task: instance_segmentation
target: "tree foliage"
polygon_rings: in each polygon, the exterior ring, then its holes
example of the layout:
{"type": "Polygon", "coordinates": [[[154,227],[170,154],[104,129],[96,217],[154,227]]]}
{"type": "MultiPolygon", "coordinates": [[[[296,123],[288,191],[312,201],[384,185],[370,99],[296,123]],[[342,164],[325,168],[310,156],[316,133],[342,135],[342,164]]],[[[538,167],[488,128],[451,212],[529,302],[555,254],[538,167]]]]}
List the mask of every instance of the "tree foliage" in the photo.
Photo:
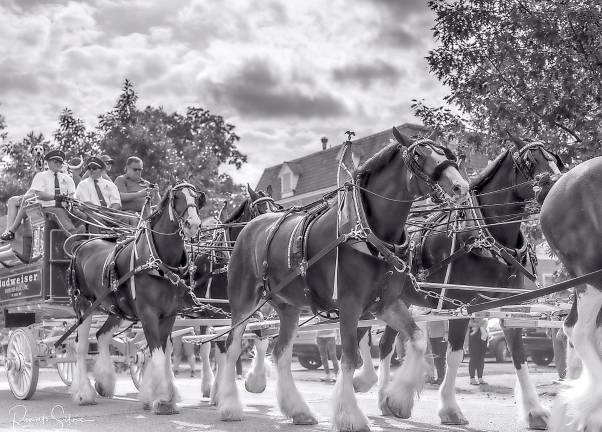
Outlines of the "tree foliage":
{"type": "MultiPolygon", "coordinates": [[[[235,184],[228,175],[219,173],[219,167],[224,164],[232,164],[239,168],[246,162],[246,156],[237,149],[238,136],[235,132],[235,126],[226,122],[222,117],[200,107],[188,107],[185,113],[168,113],[161,107],[148,106],[141,110],[137,106],[138,95],[132,83],[126,79],[113,109],[100,115],[97,127],[91,130],[66,107],[58,117],[58,127],[53,135],[54,143],[48,142],[41,134],[35,135],[32,131],[23,141],[2,143],[5,157],[0,168],[1,199],[5,201],[8,197],[26,190],[34,173],[29,152],[33,140],[43,141],[52,148],[60,148],[70,157],[80,155],[84,157],[106,153],[115,159],[112,176],[117,176],[124,171],[126,159],[130,156],[139,156],[144,162],[144,178],[159,185],[162,191],[177,179],[186,180],[198,185],[208,196],[209,201],[203,213],[207,215],[219,208],[225,199],[231,202],[239,200],[242,190],[241,186],[235,184]],[[23,177],[23,173],[31,174],[23,177]]],[[[0,116],[0,139],[4,129],[4,119],[0,116]]]]}
{"type": "Polygon", "coordinates": [[[59,125],[53,136],[58,148],[62,150],[67,154],[74,155],[88,155],[97,154],[99,150],[98,143],[98,135],[93,131],[87,131],[86,127],[83,121],[75,117],[73,113],[69,108],[65,108],[61,113],[59,117],[59,125]]]}
{"type": "Polygon", "coordinates": [[[496,153],[507,128],[521,135],[544,140],[567,157],[569,161],[578,162],[599,153],[602,121],[602,10],[600,3],[584,0],[431,0],[427,3],[436,16],[433,30],[437,45],[427,57],[431,72],[451,90],[445,100],[454,111],[439,107],[428,107],[418,101],[414,103],[414,112],[426,122],[430,120],[440,122],[440,127],[452,134],[459,135],[470,144],[496,153]]]}

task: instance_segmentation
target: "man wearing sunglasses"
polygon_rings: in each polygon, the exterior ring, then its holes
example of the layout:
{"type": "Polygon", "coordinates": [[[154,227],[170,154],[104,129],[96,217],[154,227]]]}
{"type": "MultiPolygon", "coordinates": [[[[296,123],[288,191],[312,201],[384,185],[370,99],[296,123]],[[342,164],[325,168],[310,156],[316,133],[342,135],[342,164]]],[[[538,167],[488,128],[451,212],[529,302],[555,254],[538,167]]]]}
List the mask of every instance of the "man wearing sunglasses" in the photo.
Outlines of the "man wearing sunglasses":
{"type": "MultiPolygon", "coordinates": [[[[147,194],[151,195],[151,203],[154,204],[158,203],[160,197],[157,188],[148,181],[142,178],[143,163],[141,159],[135,156],[130,156],[126,162],[126,170],[125,174],[118,176],[115,180],[115,184],[119,191],[122,204],[122,210],[132,213],[141,213],[147,194]]],[[[144,216],[148,214],[149,208],[144,216]]]]}
{"type": "MultiPolygon", "coordinates": [[[[76,228],[70,218],[63,206],[62,197],[73,197],[75,190],[75,185],[73,179],[68,175],[62,172],[63,165],[65,157],[65,153],[60,150],[51,150],[44,157],[48,165],[48,169],[36,174],[28,192],[36,196],[38,203],[42,206],[44,213],[56,222],[62,230],[70,234],[81,233],[85,231],[85,227],[81,226],[76,228]]],[[[14,220],[4,233],[0,237],[0,239],[7,241],[14,239],[15,233],[25,215],[24,206],[22,205],[14,220]]]]}

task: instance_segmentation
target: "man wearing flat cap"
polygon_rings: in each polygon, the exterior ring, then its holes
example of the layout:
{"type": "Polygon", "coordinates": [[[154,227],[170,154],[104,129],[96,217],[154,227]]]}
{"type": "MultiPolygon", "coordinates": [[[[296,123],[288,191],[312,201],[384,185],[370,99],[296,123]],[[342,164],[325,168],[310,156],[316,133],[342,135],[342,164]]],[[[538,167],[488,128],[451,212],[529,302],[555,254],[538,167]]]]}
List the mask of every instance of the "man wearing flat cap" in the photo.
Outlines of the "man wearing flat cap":
{"type": "Polygon", "coordinates": [[[100,157],[92,156],[86,162],[86,166],[89,173],[89,177],[82,180],[79,184],[75,193],[75,198],[85,202],[100,206],[121,210],[121,201],[119,191],[112,181],[105,179],[103,175],[106,169],[106,164],[100,157]]]}
{"type": "MultiPolygon", "coordinates": [[[[62,197],[73,197],[75,190],[75,185],[73,179],[68,175],[61,171],[63,166],[65,155],[63,151],[59,150],[51,150],[44,157],[49,169],[36,174],[33,180],[29,191],[35,195],[45,214],[49,215],[63,230],[71,234],[83,232],[86,228],[82,227],[76,229],[67,212],[63,207],[62,197]]],[[[19,226],[25,214],[22,206],[14,221],[0,237],[3,240],[10,240],[14,239],[14,233],[19,226]]]]}
{"type": "MultiPolygon", "coordinates": [[[[102,178],[109,181],[113,181],[109,175],[110,170],[111,171],[113,164],[113,160],[109,155],[105,154],[95,158],[102,160],[104,162],[105,166],[102,173],[102,178]]],[[[89,178],[90,176],[90,172],[85,166],[85,172],[82,178],[83,179],[89,178]]]]}

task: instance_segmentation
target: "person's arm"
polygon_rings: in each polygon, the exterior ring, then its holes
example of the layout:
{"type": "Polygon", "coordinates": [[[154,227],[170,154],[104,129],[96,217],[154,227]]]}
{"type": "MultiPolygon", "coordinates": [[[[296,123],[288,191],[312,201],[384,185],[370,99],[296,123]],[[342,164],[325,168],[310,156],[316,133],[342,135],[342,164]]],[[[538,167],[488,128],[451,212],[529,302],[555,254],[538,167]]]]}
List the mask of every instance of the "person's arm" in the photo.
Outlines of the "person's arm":
{"type": "Polygon", "coordinates": [[[110,204],[109,203],[109,208],[119,210],[121,210],[122,206],[119,191],[117,187],[113,182],[110,181],[106,184],[108,184],[108,192],[109,190],[108,196],[110,204]]]}
{"type": "Polygon", "coordinates": [[[115,185],[116,185],[119,192],[120,198],[122,203],[129,202],[141,197],[146,197],[146,189],[143,189],[137,192],[127,192],[125,181],[121,178],[117,178],[115,181],[115,185]]]}

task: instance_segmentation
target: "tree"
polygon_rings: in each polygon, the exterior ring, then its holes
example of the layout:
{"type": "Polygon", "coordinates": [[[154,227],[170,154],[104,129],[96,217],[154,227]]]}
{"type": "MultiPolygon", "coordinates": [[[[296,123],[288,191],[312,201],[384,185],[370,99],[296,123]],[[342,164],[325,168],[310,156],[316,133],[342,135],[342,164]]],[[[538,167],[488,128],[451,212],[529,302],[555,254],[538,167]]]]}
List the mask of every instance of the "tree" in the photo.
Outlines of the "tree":
{"type": "Polygon", "coordinates": [[[59,117],[59,127],[54,133],[54,139],[60,149],[64,151],[68,156],[73,156],[80,155],[85,158],[98,153],[99,149],[97,144],[98,138],[95,132],[87,131],[84,123],[81,119],[75,118],[73,112],[68,108],[64,108],[59,117]]]}
{"type": "MultiPolygon", "coordinates": [[[[602,8],[599,3],[582,0],[429,0],[428,5],[436,14],[434,33],[437,45],[427,56],[430,69],[451,91],[445,99],[449,106],[458,110],[458,115],[449,110],[449,116],[443,116],[449,123],[442,128],[461,125],[454,133],[471,138],[471,145],[497,150],[507,128],[513,130],[519,135],[542,139],[572,162],[578,162],[599,153],[602,129],[602,8]],[[451,116],[457,119],[449,122],[451,116]]],[[[415,112],[422,118],[437,118],[438,109],[415,103],[415,112]]]]}
{"type": "Polygon", "coordinates": [[[240,137],[234,132],[235,127],[227,122],[220,116],[200,107],[189,107],[184,115],[177,113],[168,114],[160,107],[147,107],[141,111],[135,106],[138,96],[131,82],[126,79],[120,95],[114,107],[110,112],[99,116],[98,132],[100,149],[115,158],[114,171],[123,172],[127,157],[135,155],[144,160],[145,170],[145,178],[164,187],[172,182],[172,177],[188,180],[201,187],[210,198],[215,198],[204,212],[206,214],[216,209],[224,199],[240,193],[240,187],[235,186],[228,175],[219,174],[219,167],[223,164],[232,164],[239,168],[247,159],[235,146],[240,137]]]}
{"type": "Polygon", "coordinates": [[[48,148],[51,144],[42,134],[31,131],[20,142],[14,142],[10,140],[2,142],[2,153],[4,156],[0,164],[0,201],[6,204],[6,200],[12,196],[24,193],[28,188],[35,173],[30,151],[34,145],[41,144],[48,148]]]}

